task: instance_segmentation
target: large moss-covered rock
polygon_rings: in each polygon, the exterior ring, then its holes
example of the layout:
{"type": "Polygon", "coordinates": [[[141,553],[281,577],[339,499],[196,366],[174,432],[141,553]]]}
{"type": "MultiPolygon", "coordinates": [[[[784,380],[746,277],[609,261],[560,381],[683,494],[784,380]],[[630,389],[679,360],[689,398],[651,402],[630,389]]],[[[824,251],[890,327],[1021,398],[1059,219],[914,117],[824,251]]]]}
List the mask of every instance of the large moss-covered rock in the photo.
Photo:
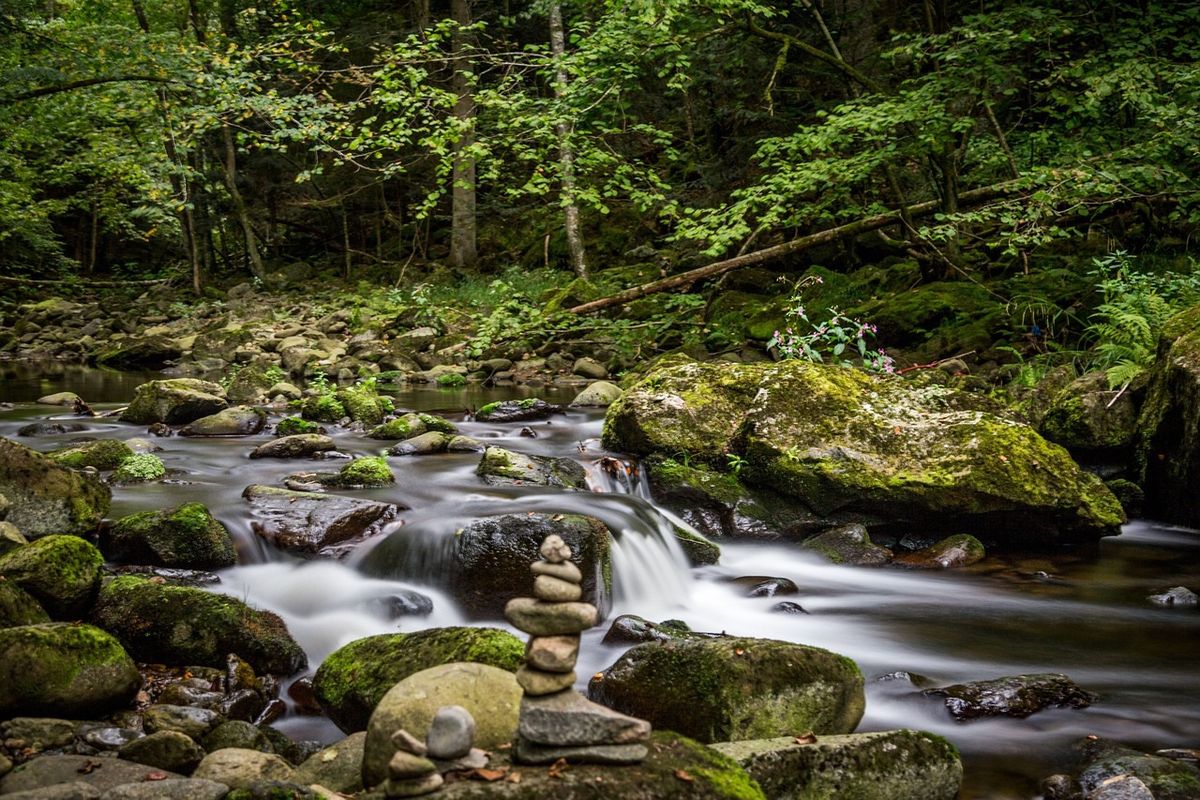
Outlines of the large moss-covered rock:
{"type": "Polygon", "coordinates": [[[380,488],[394,485],[395,478],[389,467],[385,458],[377,456],[353,459],[342,466],[338,472],[302,472],[289,475],[285,480],[286,485],[301,488],[318,488],[323,487],[349,489],[380,488]]]}
{"type": "Polygon", "coordinates": [[[1137,408],[1131,394],[1110,389],[1104,372],[1093,372],[1076,379],[1054,396],[1049,409],[1041,419],[1039,430],[1044,437],[1075,452],[1089,453],[1123,450],[1131,445],[1137,433],[1137,408]]]}
{"type": "Polygon", "coordinates": [[[503,669],[478,663],[452,663],[420,671],[400,681],[385,694],[369,719],[363,764],[364,786],[373,787],[386,777],[387,764],[397,748],[391,741],[392,734],[401,727],[423,741],[437,709],[447,705],[458,705],[467,709],[476,721],[475,747],[485,750],[496,750],[500,745],[512,742],[517,728],[519,708],[522,691],[513,674],[503,669]]]}
{"type": "Polygon", "coordinates": [[[104,559],[96,547],[79,537],[68,535],[50,535],[42,538],[0,556],[0,576],[18,585],[36,599],[54,619],[73,619],[86,612],[96,594],[104,559]]]}
{"type": "Polygon", "coordinates": [[[372,385],[364,383],[351,387],[344,388],[337,391],[336,398],[341,403],[351,420],[369,426],[376,426],[381,424],[386,415],[392,411],[394,407],[393,401],[388,397],[379,395],[372,385]]]}
{"type": "MultiPolygon", "coordinates": [[[[764,800],[765,795],[753,778],[735,761],[711,748],[672,732],[655,732],[649,742],[647,759],[636,765],[620,767],[581,764],[558,770],[514,768],[522,776],[520,782],[502,781],[491,783],[460,781],[445,785],[436,795],[441,800],[594,800],[598,798],[619,798],[623,800],[764,800]]],[[[494,754],[492,767],[509,766],[503,754],[494,754]]]]}
{"type": "Polygon", "coordinates": [[[313,492],[304,492],[253,484],[244,490],[243,495],[250,505],[253,517],[251,526],[255,533],[278,547],[299,554],[309,556],[335,545],[376,530],[379,525],[393,518],[398,509],[397,505],[313,492]]]}
{"type": "Polygon", "coordinates": [[[31,595],[14,582],[6,579],[0,579],[0,628],[4,628],[49,622],[50,618],[46,612],[31,595]]]}
{"type": "Polygon", "coordinates": [[[224,390],[219,384],[192,378],[179,378],[152,381],[137,387],[133,401],[122,413],[120,419],[127,422],[142,424],[161,422],[171,425],[183,425],[225,409],[228,405],[224,390]]]}
{"type": "Polygon", "coordinates": [[[407,633],[382,634],[357,640],[339,649],[325,659],[313,679],[316,697],[331,719],[345,732],[365,730],[372,712],[386,693],[399,681],[422,670],[453,662],[481,663],[513,672],[524,663],[524,643],[506,631],[492,628],[446,627],[407,633]]]}
{"type": "Polygon", "coordinates": [[[475,414],[476,421],[510,423],[546,419],[556,413],[561,413],[561,408],[538,398],[528,398],[520,400],[499,401],[487,404],[478,409],[475,414]]]}
{"type": "Polygon", "coordinates": [[[990,538],[1038,542],[1089,539],[1113,533],[1125,517],[1117,501],[1096,477],[1081,470],[1062,447],[1051,444],[1027,426],[978,410],[974,399],[940,386],[914,386],[898,378],[879,379],[857,370],[797,361],[764,365],[677,364],[653,371],[629,390],[607,413],[603,441],[606,447],[640,454],[680,455],[716,466],[728,463],[730,453],[741,459],[740,479],[751,486],[771,489],[811,512],[836,521],[862,520],[872,527],[931,530],[969,526],[990,538]]]}
{"type": "Polygon", "coordinates": [[[184,426],[179,432],[182,436],[200,437],[223,436],[246,436],[260,432],[266,424],[267,414],[260,408],[245,406],[234,406],[200,418],[184,426]]]}
{"type": "Polygon", "coordinates": [[[0,492],[10,503],[5,520],[17,527],[26,538],[35,539],[49,534],[64,533],[82,534],[93,530],[108,511],[112,492],[107,487],[93,478],[57,464],[43,454],[7,439],[0,438],[0,492]]]}
{"type": "Polygon", "coordinates": [[[138,660],[179,665],[225,666],[227,653],[235,653],[260,672],[291,674],[306,665],[305,654],[289,633],[283,621],[273,613],[254,609],[234,598],[189,587],[165,585],[127,575],[111,581],[102,588],[91,621],[116,635],[138,660]]]}
{"type": "Polygon", "coordinates": [[[819,734],[851,733],[866,709],[862,674],[852,660],[823,649],[774,640],[732,637],[647,642],[629,649],[615,664],[591,679],[588,697],[617,710],[649,721],[657,728],[677,731],[703,742],[776,737],[810,730],[819,734]]]}
{"type": "Polygon", "coordinates": [[[123,441],[102,439],[78,444],[64,449],[47,453],[47,456],[57,464],[75,469],[82,469],[86,467],[92,467],[98,470],[111,470],[116,468],[126,459],[135,454],[123,441]]]}
{"type": "Polygon", "coordinates": [[[501,447],[486,447],[475,472],[486,484],[502,486],[510,485],[517,486],[533,485],[569,489],[586,489],[586,472],[580,464],[569,458],[521,454],[501,447]]]}
{"type": "Polygon", "coordinates": [[[1195,491],[1200,484],[1200,304],[1174,317],[1165,325],[1158,347],[1158,358],[1152,371],[1138,424],[1137,460],[1145,493],[1146,508],[1153,510],[1155,516],[1190,525],[1200,525],[1200,492],[1195,491]]]}
{"type": "MultiPolygon", "coordinates": [[[[538,550],[547,535],[558,534],[571,547],[574,561],[582,571],[583,599],[596,605],[603,612],[609,605],[611,594],[611,571],[610,534],[608,528],[595,518],[572,514],[560,515],[531,513],[501,515],[475,521],[456,532],[447,572],[448,587],[464,611],[475,616],[500,618],[509,599],[530,594],[533,579],[528,566],[540,558],[538,550]]],[[[412,548],[417,545],[411,532],[401,528],[372,550],[360,564],[360,569],[369,575],[398,578],[409,577],[412,548]]]]}
{"type": "Polygon", "coordinates": [[[132,700],[140,685],[140,676],[134,663],[116,638],[95,626],[70,623],[47,623],[0,629],[0,718],[53,714],[77,718],[104,714],[122,707],[132,700]]]}
{"type": "Polygon", "coordinates": [[[953,800],[958,794],[962,779],[963,767],[956,748],[940,736],[913,730],[895,730],[881,732],[817,737],[815,742],[800,744],[794,736],[772,739],[717,743],[712,747],[742,765],[772,800],[839,800],[844,797],[859,800],[953,800]]]}
{"type": "MultiPolygon", "coordinates": [[[[1120,782],[1139,781],[1155,800],[1195,800],[1200,797],[1200,770],[1193,762],[1150,755],[1109,740],[1090,737],[1077,744],[1080,762],[1079,783],[1086,797],[1099,796],[1099,787],[1120,782]]],[[[1114,794],[1103,796],[1117,798],[1125,797],[1134,798],[1147,795],[1131,793],[1127,795],[1114,794]]]]}
{"type": "Polygon", "coordinates": [[[248,455],[251,459],[266,458],[305,458],[335,449],[335,442],[328,436],[315,433],[286,435],[260,445],[248,455]]]}
{"type": "Polygon", "coordinates": [[[228,530],[200,503],[187,503],[171,509],[137,513],[121,518],[102,537],[102,548],[110,559],[128,563],[195,569],[220,569],[237,563],[234,545],[228,530]]]}

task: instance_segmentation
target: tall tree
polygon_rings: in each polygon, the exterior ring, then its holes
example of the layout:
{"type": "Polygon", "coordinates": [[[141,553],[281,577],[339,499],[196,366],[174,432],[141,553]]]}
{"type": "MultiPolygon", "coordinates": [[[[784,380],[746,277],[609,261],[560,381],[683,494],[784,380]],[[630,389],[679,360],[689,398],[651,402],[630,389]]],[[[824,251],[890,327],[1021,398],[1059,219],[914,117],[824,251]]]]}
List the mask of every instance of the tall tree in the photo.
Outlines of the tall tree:
{"type": "Polygon", "coordinates": [[[450,257],[451,264],[458,269],[473,267],[477,260],[476,179],[476,159],[474,155],[476,111],[474,96],[474,72],[472,60],[474,56],[474,38],[471,32],[472,17],[470,0],[451,0],[451,16],[456,25],[452,38],[451,54],[452,62],[452,90],[455,95],[454,116],[458,126],[458,135],[453,144],[452,185],[452,223],[450,257]]]}
{"type": "MultiPolygon", "coordinates": [[[[573,124],[565,117],[560,117],[556,123],[556,131],[559,142],[559,156],[561,191],[561,198],[565,219],[565,232],[573,271],[581,278],[586,278],[588,273],[584,245],[580,228],[579,206],[576,200],[575,151],[571,140],[573,124]]],[[[550,3],[549,20],[551,51],[555,61],[554,94],[561,101],[565,98],[569,77],[563,62],[565,55],[565,37],[561,3],[555,0],[550,3]]]]}

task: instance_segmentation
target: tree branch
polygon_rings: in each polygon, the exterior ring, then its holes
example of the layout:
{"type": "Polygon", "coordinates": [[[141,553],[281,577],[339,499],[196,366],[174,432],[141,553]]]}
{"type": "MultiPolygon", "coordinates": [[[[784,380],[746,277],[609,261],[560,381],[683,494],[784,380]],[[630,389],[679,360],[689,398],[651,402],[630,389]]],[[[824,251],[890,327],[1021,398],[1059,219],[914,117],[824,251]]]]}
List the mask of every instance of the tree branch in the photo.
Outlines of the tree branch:
{"type": "Polygon", "coordinates": [[[17,102],[102,84],[125,82],[147,82],[164,84],[176,82],[171,79],[153,76],[139,75],[120,75],[105,77],[91,78],[68,82],[26,91],[6,98],[0,98],[0,105],[6,105],[17,102]]]}

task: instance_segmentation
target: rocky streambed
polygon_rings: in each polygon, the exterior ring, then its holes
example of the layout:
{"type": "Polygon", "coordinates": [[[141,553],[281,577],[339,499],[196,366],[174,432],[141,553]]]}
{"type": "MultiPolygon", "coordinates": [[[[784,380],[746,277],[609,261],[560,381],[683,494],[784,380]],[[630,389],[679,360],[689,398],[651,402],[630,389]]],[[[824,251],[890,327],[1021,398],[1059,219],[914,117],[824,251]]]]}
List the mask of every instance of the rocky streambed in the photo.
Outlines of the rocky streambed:
{"type": "MultiPolygon", "coordinates": [[[[97,417],[31,402],[59,386],[25,387],[0,414],[7,521],[1,568],[7,636],[25,650],[6,647],[5,758],[41,786],[33,765],[73,777],[114,753],[176,780],[213,751],[270,751],[279,761],[248,755],[238,774],[352,790],[369,744],[371,714],[396,683],[455,662],[483,663],[506,688],[524,650],[501,613],[508,599],[528,593],[530,556],[549,532],[571,544],[584,594],[607,618],[584,634],[575,669],[579,691],[656,727],[639,779],[655,796],[772,797],[849,796],[868,784],[887,797],[953,796],[963,761],[962,797],[1030,797],[1049,774],[1048,792],[1127,790],[1138,780],[1158,797],[1190,797],[1200,705],[1194,674],[1200,617],[1182,588],[1200,583],[1200,540],[1188,529],[1129,522],[1104,485],[1031,430],[948,389],[880,384],[834,368],[668,364],[632,385],[610,410],[569,404],[577,390],[499,389],[464,401],[457,388],[382,393],[352,384],[311,394],[296,407],[239,408],[220,385],[123,386],[87,397],[97,417]],[[62,651],[92,660],[97,682],[60,688],[40,665],[62,651]],[[828,773],[844,783],[806,783],[797,776],[828,773]]],[[[475,796],[577,796],[598,780],[625,797],[618,768],[580,767],[543,785],[545,768],[514,784],[505,778],[522,769],[495,748],[496,780],[446,785],[442,792],[475,796]]],[[[220,786],[242,778],[204,770],[220,786]]]]}

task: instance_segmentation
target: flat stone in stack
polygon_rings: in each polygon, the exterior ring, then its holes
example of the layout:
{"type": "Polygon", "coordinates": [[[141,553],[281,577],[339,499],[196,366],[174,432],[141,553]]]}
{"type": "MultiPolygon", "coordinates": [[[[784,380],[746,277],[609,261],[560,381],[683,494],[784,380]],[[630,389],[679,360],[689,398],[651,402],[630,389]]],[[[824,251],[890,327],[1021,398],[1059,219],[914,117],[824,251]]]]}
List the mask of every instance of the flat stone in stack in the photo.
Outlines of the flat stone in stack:
{"type": "Polygon", "coordinates": [[[402,798],[418,796],[430,793],[440,788],[443,783],[443,779],[434,762],[426,757],[426,746],[406,731],[400,729],[392,737],[392,743],[398,748],[388,765],[388,778],[382,787],[386,798],[402,798]]]}
{"type": "Polygon", "coordinates": [[[532,564],[535,598],[515,598],[506,605],[506,618],[517,628],[531,635],[526,648],[526,662],[515,675],[523,690],[518,734],[513,753],[514,760],[527,764],[547,764],[563,759],[571,763],[632,764],[645,759],[651,730],[649,722],[630,717],[590,701],[573,690],[581,632],[597,623],[599,614],[593,605],[581,602],[581,575],[577,566],[570,561],[571,550],[557,535],[550,535],[539,549],[543,559],[532,564]]]}

